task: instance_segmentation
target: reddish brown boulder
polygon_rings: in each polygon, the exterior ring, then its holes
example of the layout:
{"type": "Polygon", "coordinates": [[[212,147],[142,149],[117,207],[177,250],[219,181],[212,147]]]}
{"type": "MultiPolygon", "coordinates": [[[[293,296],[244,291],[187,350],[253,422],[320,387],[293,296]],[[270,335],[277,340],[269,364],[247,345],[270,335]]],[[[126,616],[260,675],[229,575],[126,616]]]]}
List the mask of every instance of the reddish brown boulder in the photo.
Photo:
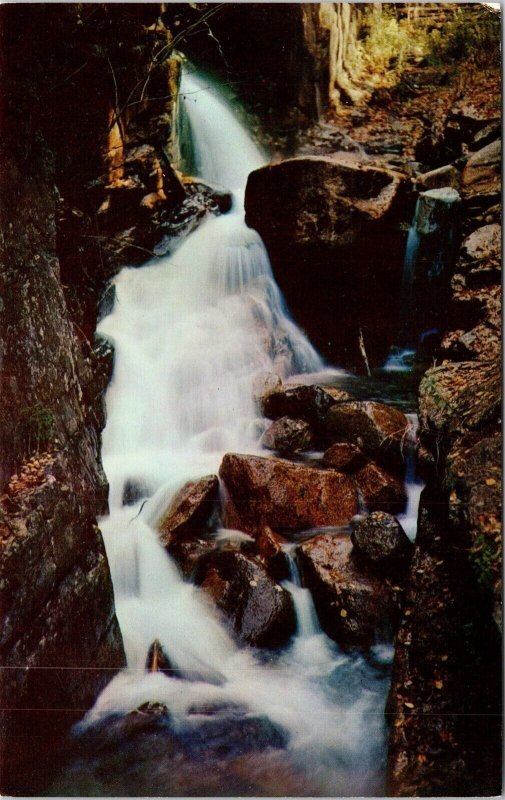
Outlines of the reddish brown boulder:
{"type": "Polygon", "coordinates": [[[404,453],[406,436],[409,424],[405,415],[399,410],[378,402],[370,401],[355,401],[347,403],[341,403],[330,408],[327,417],[327,432],[330,442],[348,442],[356,445],[370,457],[379,462],[400,469],[404,468],[404,453]]]}
{"type": "Polygon", "coordinates": [[[317,612],[323,629],[341,646],[353,646],[368,647],[376,640],[377,634],[386,633],[388,623],[397,618],[397,609],[394,595],[383,583],[355,561],[352,552],[352,544],[348,533],[319,535],[300,546],[298,550],[304,583],[312,592],[317,612]]]}
{"type": "Polygon", "coordinates": [[[186,537],[205,531],[214,510],[219,488],[219,479],[212,474],[195,481],[188,481],[175,496],[171,502],[169,507],[160,520],[157,525],[162,543],[166,546],[170,544],[174,537],[186,537]]]}
{"type": "Polygon", "coordinates": [[[320,526],[339,525],[347,523],[357,511],[357,494],[355,486],[350,478],[334,470],[324,470],[278,459],[235,454],[226,454],[219,471],[228,495],[224,514],[226,526],[254,534],[267,525],[278,531],[297,531],[320,526]]]}
{"type": "Polygon", "coordinates": [[[259,561],[236,551],[219,550],[203,558],[199,564],[194,580],[214,601],[232,630],[241,642],[258,647],[276,647],[285,644],[295,631],[296,623],[294,608],[290,594],[272,579],[265,568],[259,561]]]}
{"type": "Polygon", "coordinates": [[[309,449],[312,443],[313,438],[311,429],[309,424],[303,420],[291,419],[288,417],[282,417],[270,425],[263,435],[261,442],[262,446],[270,450],[276,451],[282,455],[288,455],[309,449]]]}
{"type": "Polygon", "coordinates": [[[363,467],[367,463],[367,458],[357,446],[346,442],[342,442],[333,444],[324,454],[323,459],[324,465],[345,473],[351,473],[363,467]]]}
{"type": "Polygon", "coordinates": [[[407,499],[403,483],[395,476],[390,474],[373,462],[369,462],[353,476],[367,510],[371,512],[376,511],[385,511],[391,513],[396,513],[403,510],[407,499]]]}

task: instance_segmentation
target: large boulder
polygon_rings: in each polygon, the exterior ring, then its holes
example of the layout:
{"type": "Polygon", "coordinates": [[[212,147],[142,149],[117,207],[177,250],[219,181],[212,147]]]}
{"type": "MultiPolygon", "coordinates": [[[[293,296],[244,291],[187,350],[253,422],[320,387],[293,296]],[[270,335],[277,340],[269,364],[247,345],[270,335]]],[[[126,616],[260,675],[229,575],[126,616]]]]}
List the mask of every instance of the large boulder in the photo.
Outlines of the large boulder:
{"type": "Polygon", "coordinates": [[[161,541],[166,547],[175,539],[191,536],[205,531],[214,511],[219,489],[219,479],[213,475],[208,475],[196,481],[189,481],[179,490],[162,516],[157,525],[161,541]]]}
{"type": "Polygon", "coordinates": [[[261,440],[262,446],[270,450],[276,451],[282,455],[289,455],[309,449],[312,443],[313,436],[309,424],[303,420],[291,419],[288,417],[283,417],[273,422],[265,432],[261,440]]]}
{"type": "Polygon", "coordinates": [[[393,337],[400,291],[404,245],[404,238],[397,224],[407,181],[398,173],[365,163],[357,154],[341,153],[335,156],[312,156],[292,158],[255,171],[249,175],[245,201],[247,223],[259,232],[267,247],[277,280],[295,317],[321,353],[333,363],[365,369],[358,341],[361,330],[370,363],[379,363],[386,354],[393,337]]]}
{"type": "Polygon", "coordinates": [[[294,158],[256,170],[249,176],[246,194],[246,208],[247,222],[260,230],[268,221],[268,231],[280,239],[293,239],[297,242],[308,243],[316,236],[325,243],[333,245],[346,245],[354,241],[363,232],[365,223],[379,219],[389,212],[399,193],[402,177],[398,174],[363,163],[340,154],[336,157],[310,156],[294,158]]]}
{"type": "Polygon", "coordinates": [[[406,577],[407,570],[411,559],[414,547],[397,519],[392,515],[382,512],[374,512],[365,517],[358,519],[353,525],[351,540],[354,548],[359,557],[381,576],[398,577],[406,577]]]}
{"type": "Polygon", "coordinates": [[[224,513],[224,520],[227,527],[254,534],[267,525],[277,531],[298,531],[315,527],[346,524],[357,511],[357,494],[355,486],[350,478],[334,470],[324,470],[279,459],[236,454],[228,454],[224,457],[220,470],[220,475],[225,485],[227,497],[224,513]]]}
{"type": "Polygon", "coordinates": [[[292,599],[289,593],[272,579],[263,565],[255,559],[235,551],[219,550],[202,559],[199,564],[195,576],[195,581],[213,600],[224,616],[231,629],[241,642],[258,647],[276,647],[285,644],[295,631],[296,621],[292,599]]]}
{"type": "Polygon", "coordinates": [[[348,403],[342,403],[334,406],[329,410],[327,418],[327,430],[328,438],[333,442],[347,442],[357,446],[370,457],[379,462],[397,469],[404,468],[406,440],[409,428],[409,422],[403,413],[397,409],[374,401],[356,401],[348,403]]]}
{"type": "Polygon", "coordinates": [[[397,617],[396,602],[392,592],[353,557],[351,540],[347,533],[319,535],[301,545],[298,550],[304,585],[312,591],[315,605],[323,629],[339,644],[345,647],[352,646],[367,647],[387,632],[388,624],[397,617]]]}

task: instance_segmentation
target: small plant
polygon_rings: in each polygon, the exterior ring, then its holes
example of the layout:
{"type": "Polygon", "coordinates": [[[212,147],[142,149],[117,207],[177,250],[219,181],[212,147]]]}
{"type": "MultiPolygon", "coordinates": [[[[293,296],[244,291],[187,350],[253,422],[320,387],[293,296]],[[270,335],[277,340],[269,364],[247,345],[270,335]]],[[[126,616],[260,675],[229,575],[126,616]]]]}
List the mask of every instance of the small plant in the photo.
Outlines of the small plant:
{"type": "Polygon", "coordinates": [[[22,412],[19,419],[17,427],[17,432],[22,442],[23,450],[27,453],[34,452],[40,452],[40,448],[46,448],[49,444],[54,435],[55,429],[55,423],[53,414],[40,403],[38,403],[33,406],[26,407],[22,412]]]}

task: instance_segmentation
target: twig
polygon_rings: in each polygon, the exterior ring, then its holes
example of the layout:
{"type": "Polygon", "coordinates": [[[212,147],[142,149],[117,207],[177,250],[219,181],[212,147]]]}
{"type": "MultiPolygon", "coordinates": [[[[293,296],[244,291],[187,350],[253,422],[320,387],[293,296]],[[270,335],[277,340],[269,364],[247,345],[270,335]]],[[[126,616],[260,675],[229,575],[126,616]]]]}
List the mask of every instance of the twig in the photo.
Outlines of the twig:
{"type": "Polygon", "coordinates": [[[369,364],[365,347],[363,333],[360,325],[359,330],[359,334],[358,341],[360,352],[362,356],[364,362],[368,377],[371,377],[371,372],[369,364]]]}

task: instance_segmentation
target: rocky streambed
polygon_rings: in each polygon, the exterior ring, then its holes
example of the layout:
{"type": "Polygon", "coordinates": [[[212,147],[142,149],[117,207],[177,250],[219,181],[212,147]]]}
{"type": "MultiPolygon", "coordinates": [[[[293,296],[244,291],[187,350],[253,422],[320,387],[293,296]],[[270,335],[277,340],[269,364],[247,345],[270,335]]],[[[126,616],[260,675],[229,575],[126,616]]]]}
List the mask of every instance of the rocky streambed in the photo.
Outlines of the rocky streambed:
{"type": "MultiPolygon", "coordinates": [[[[4,625],[2,637],[1,785],[6,794],[48,791],[57,794],[166,794],[263,794],[386,793],[397,796],[500,793],[501,488],[500,286],[501,253],[499,80],[497,66],[476,56],[471,40],[459,51],[455,9],[426,9],[429,30],[441,30],[452,49],[445,63],[409,56],[394,81],[377,87],[373,70],[355,73],[356,21],[328,8],[323,29],[317,5],[291,7],[286,14],[231,5],[211,37],[205,23],[186,44],[189,54],[202,52],[221,70],[223,53],[248,80],[235,90],[253,97],[260,129],[278,155],[268,167],[252,168],[246,195],[247,221],[259,231],[294,316],[328,359],[352,371],[335,384],[290,385],[271,378],[255,397],[263,438],[253,454],[234,447],[158,509],[156,539],[172,557],[189,590],[196,583],[212,612],[189,638],[204,640],[216,616],[229,637],[223,647],[254,652],[262,664],[282,663],[301,630],[313,632],[311,657],[333,665],[324,685],[332,716],[298,683],[269,674],[276,720],[234,698],[194,696],[194,684],[181,727],[176,697],[160,700],[168,675],[179,688],[188,683],[169,646],[150,635],[137,669],[151,681],[144,696],[69,739],[68,732],[127,662],[111,580],[110,563],[95,517],[105,512],[107,488],[100,457],[104,391],[112,370],[112,348],[92,340],[97,318],[111,311],[115,292],[103,288],[120,267],[174,252],[184,237],[215,214],[225,218],[232,206],[231,184],[217,189],[177,171],[176,100],[181,58],[162,59],[130,108],[118,108],[114,87],[126,96],[170,43],[173,30],[199,9],[118,6],[113,8],[4,7],[2,15],[8,113],[3,142],[2,244],[6,265],[0,277],[2,335],[1,594],[4,625]],[[407,230],[420,192],[455,190],[461,199],[441,312],[415,371],[381,370],[397,334],[407,230]],[[304,752],[313,781],[289,749],[289,727],[279,710],[287,698],[304,697],[306,723],[318,715],[339,746],[325,756],[333,771],[330,784],[318,771],[322,761],[304,752]],[[424,481],[415,541],[411,506],[422,486],[409,494],[412,418],[404,413],[418,412],[417,477],[424,481]],[[330,49],[339,40],[349,59],[340,75],[327,74],[330,49]],[[287,19],[300,59],[278,55],[287,19]],[[349,743],[355,714],[374,731],[349,743]],[[272,58],[262,58],[257,85],[257,50],[267,35],[272,58]],[[267,129],[273,105],[282,133],[267,129]],[[375,700],[368,710],[358,706],[364,690],[375,700]]],[[[126,523],[136,514],[151,489],[131,473],[118,492],[126,523]]],[[[296,670],[318,686],[324,666],[304,663],[300,646],[296,670]]],[[[467,24],[484,10],[469,8],[467,24]]],[[[262,320],[261,341],[272,348],[262,320]]]]}

